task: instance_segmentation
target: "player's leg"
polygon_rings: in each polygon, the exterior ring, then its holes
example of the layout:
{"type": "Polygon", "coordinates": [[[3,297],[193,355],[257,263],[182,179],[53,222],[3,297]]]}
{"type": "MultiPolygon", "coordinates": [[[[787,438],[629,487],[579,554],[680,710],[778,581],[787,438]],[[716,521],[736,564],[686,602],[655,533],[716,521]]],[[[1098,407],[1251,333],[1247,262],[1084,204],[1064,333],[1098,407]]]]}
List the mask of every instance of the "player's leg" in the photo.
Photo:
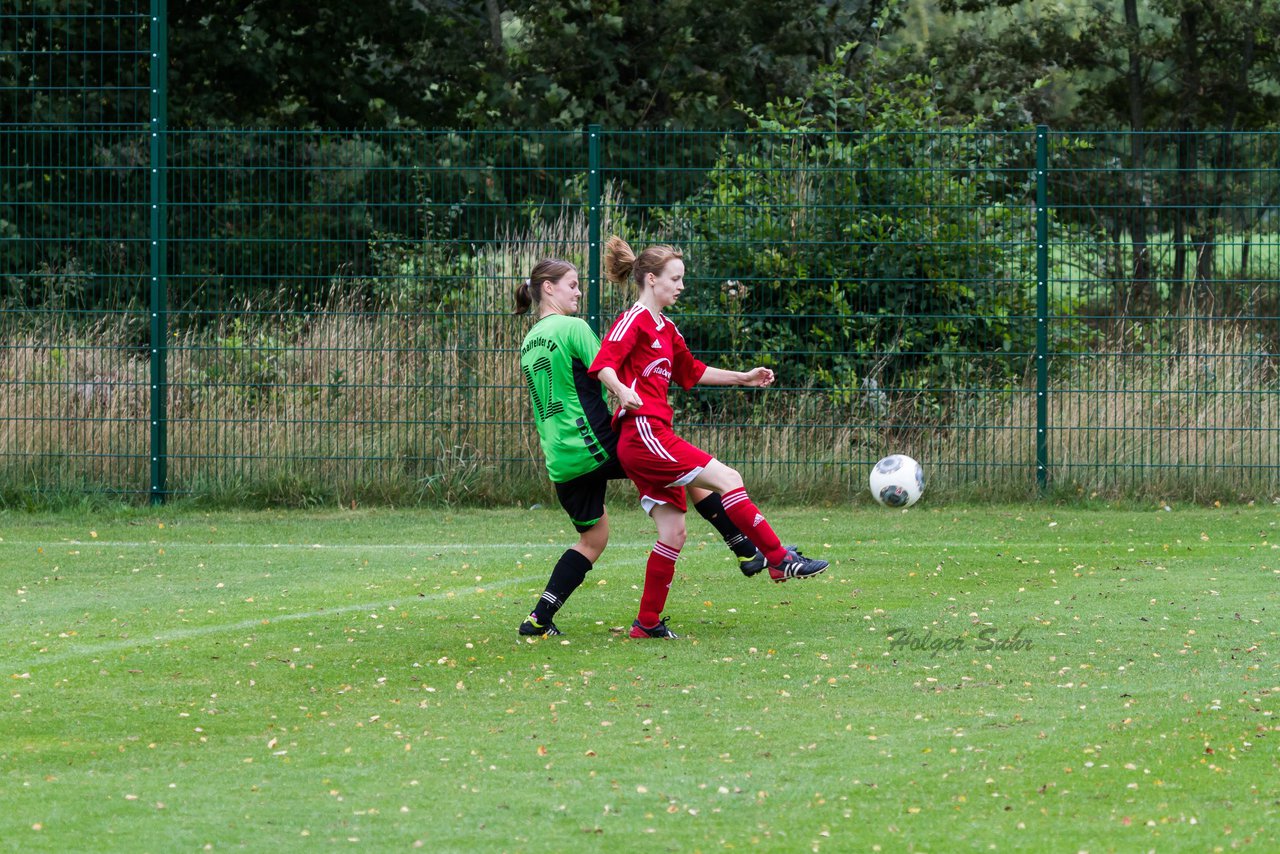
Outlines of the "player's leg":
{"type": "Polygon", "coordinates": [[[783,582],[791,578],[807,578],[818,574],[827,568],[828,563],[822,560],[806,558],[796,550],[784,548],[776,533],[747,493],[740,474],[734,469],[712,458],[689,484],[720,492],[726,513],[736,526],[748,536],[764,555],[769,565],[771,578],[776,582],[783,582]]]}
{"type": "Polygon", "coordinates": [[[646,566],[645,580],[638,613],[629,635],[634,638],[676,638],[677,636],[666,627],[666,619],[661,617],[675,573],[676,562],[686,540],[685,514],[684,509],[669,503],[658,503],[649,511],[657,527],[658,538],[649,556],[646,566]]]}
{"type": "Polygon", "coordinates": [[[692,481],[691,485],[719,492],[726,513],[735,526],[745,534],[765,556],[771,566],[778,563],[785,557],[785,552],[778,537],[747,493],[741,475],[734,469],[713,458],[709,461],[692,481]]]}
{"type": "Polygon", "coordinates": [[[718,493],[697,487],[690,487],[688,491],[695,510],[720,533],[729,549],[735,554],[740,568],[744,575],[751,577],[762,571],[766,565],[765,557],[731,520],[725,511],[722,501],[722,496],[718,493]]]}
{"type": "Polygon", "coordinates": [[[557,494],[580,536],[578,543],[564,551],[553,568],[544,590],[529,616],[519,627],[519,634],[527,636],[552,635],[562,634],[552,621],[556,614],[579,586],[607,546],[609,533],[608,519],[604,504],[607,479],[586,476],[563,484],[556,484],[557,494]]]}
{"type": "Polygon", "coordinates": [[[580,540],[570,549],[578,552],[593,566],[599,559],[608,544],[609,532],[609,520],[606,509],[601,515],[599,521],[586,530],[580,532],[580,540]]]}

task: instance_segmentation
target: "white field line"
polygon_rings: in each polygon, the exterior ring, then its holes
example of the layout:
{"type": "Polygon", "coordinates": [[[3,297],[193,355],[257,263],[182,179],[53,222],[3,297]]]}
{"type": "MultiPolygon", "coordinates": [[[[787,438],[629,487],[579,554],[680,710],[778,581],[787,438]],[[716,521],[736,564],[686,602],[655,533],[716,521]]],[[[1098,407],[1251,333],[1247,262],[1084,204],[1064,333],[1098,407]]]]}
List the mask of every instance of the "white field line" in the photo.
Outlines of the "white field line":
{"type": "MultiPolygon", "coordinates": [[[[436,553],[459,551],[500,550],[509,551],[538,548],[558,549],[562,551],[574,542],[570,539],[557,543],[485,543],[471,544],[449,543],[373,543],[365,544],[343,543],[264,543],[220,542],[206,543],[182,540],[126,541],[114,541],[94,539],[82,540],[12,540],[0,537],[0,548],[7,546],[33,548],[88,547],[127,548],[164,548],[235,549],[239,550],[260,549],[353,551],[358,550],[385,550],[436,553]]],[[[653,541],[621,542],[610,540],[609,548],[652,548],[653,541]]]]}
{"type": "Polygon", "coordinates": [[[78,658],[92,658],[116,652],[160,645],[211,635],[240,632],[273,624],[322,618],[354,612],[377,611],[441,599],[545,580],[545,575],[507,579],[488,584],[474,584],[465,589],[435,593],[423,596],[415,595],[377,602],[354,604],[331,608],[280,614],[242,620],[234,623],[206,625],[176,630],[150,636],[125,639],[92,645],[73,646],[55,653],[34,658],[22,667],[0,662],[0,673],[7,672],[16,676],[30,669],[78,658]]]}
{"type": "MultiPolygon", "coordinates": [[[[327,543],[285,543],[203,542],[174,540],[137,541],[77,540],[12,540],[0,537],[0,549],[8,546],[24,548],[59,548],[63,547],[233,549],[237,550],[266,549],[321,551],[359,551],[378,550],[435,553],[454,552],[469,553],[492,550],[513,551],[539,549],[551,549],[562,551],[574,542],[570,539],[555,543],[481,543],[471,544],[449,543],[327,543]]],[[[1083,541],[931,541],[915,545],[937,551],[943,549],[979,549],[998,548],[1023,551],[1062,547],[1086,548],[1091,544],[1083,541]]],[[[839,545],[831,550],[911,549],[912,545],[890,540],[864,540],[859,542],[839,545]]],[[[1214,549],[1233,548],[1268,548],[1270,544],[1245,541],[1202,543],[1187,540],[1176,547],[1201,546],[1214,549]]],[[[609,550],[628,549],[652,549],[654,540],[624,542],[609,540],[609,550]]],[[[1173,544],[1169,540],[1130,542],[1131,547],[1155,548],[1173,544]]],[[[718,546],[719,540],[696,541],[692,536],[684,549],[718,546]]],[[[817,555],[821,550],[812,545],[804,549],[817,555]]]]}

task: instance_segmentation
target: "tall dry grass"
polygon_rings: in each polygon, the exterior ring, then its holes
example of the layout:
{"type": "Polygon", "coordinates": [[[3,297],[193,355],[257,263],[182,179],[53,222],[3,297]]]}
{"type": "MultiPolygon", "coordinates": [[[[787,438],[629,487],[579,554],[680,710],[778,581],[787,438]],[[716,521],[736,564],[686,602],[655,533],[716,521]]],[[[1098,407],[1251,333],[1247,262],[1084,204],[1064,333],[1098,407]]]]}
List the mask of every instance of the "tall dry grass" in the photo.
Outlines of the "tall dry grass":
{"type": "Polygon", "coordinates": [[[1162,350],[1154,351],[1111,345],[1098,355],[1074,357],[1053,384],[1050,396],[1050,455],[1053,478],[1080,493],[1133,494],[1157,498],[1170,497],[1245,499],[1275,496],[1280,490],[1280,377],[1275,353],[1268,353],[1264,338],[1241,322],[1228,320],[1187,320],[1162,350]]]}
{"type": "Polygon", "coordinates": [[[125,342],[125,325],[119,317],[105,317],[91,323],[74,324],[61,317],[51,322],[46,314],[24,329],[11,322],[0,330],[0,486],[0,496],[30,490],[101,489],[146,490],[148,466],[148,362],[125,342]]]}
{"type": "MultiPolygon", "coordinates": [[[[496,313],[456,318],[364,312],[336,292],[325,308],[289,329],[266,322],[233,349],[223,326],[182,333],[170,342],[167,405],[170,490],[232,500],[294,503],[456,501],[489,503],[546,498],[544,478],[515,355],[527,321],[496,313]]],[[[1191,332],[1173,352],[1111,352],[1060,359],[1048,396],[1050,482],[1074,493],[1201,498],[1261,498],[1276,495],[1280,459],[1280,385],[1275,362],[1237,330],[1221,324],[1191,332]]],[[[925,462],[933,490],[1016,498],[1030,493],[1035,483],[1035,390],[976,392],[954,404],[944,423],[886,424],[859,407],[833,403],[820,392],[724,392],[754,398],[748,416],[722,422],[711,412],[683,413],[683,433],[739,467],[761,497],[816,502],[846,500],[862,492],[867,463],[888,452],[906,452],[925,462]]],[[[59,336],[12,334],[0,355],[0,489],[10,496],[23,489],[89,489],[146,495],[150,476],[149,357],[118,338],[109,321],[81,331],[64,329],[59,336]]]]}
{"type": "MultiPolygon", "coordinates": [[[[518,365],[518,348],[530,320],[511,315],[514,289],[541,256],[556,255],[586,266],[581,252],[588,229],[582,212],[565,208],[531,233],[509,235],[475,260],[475,274],[461,296],[464,310],[443,315],[422,310],[372,311],[361,300],[359,282],[336,280],[318,310],[303,317],[248,304],[221,315],[216,324],[181,329],[167,341],[167,484],[170,492],[232,501],[301,503],[367,501],[400,503],[424,501],[510,502],[512,495],[548,496],[518,365]]],[[[0,496],[31,492],[87,489],[148,496],[151,471],[150,353],[129,342],[136,334],[134,319],[112,314],[91,323],[62,322],[21,328],[19,315],[11,315],[0,353],[0,496]]]]}

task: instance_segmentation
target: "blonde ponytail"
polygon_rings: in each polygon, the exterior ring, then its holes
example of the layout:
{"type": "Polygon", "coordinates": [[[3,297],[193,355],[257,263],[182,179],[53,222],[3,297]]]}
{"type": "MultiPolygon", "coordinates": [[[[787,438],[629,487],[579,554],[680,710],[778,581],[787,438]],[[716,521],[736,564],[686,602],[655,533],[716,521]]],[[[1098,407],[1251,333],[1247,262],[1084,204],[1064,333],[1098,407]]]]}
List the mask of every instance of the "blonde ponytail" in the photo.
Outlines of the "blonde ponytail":
{"type": "Polygon", "coordinates": [[[632,249],[626,241],[615,235],[606,240],[604,264],[606,279],[616,284],[625,284],[630,277],[632,273],[636,258],[632,249]]]}

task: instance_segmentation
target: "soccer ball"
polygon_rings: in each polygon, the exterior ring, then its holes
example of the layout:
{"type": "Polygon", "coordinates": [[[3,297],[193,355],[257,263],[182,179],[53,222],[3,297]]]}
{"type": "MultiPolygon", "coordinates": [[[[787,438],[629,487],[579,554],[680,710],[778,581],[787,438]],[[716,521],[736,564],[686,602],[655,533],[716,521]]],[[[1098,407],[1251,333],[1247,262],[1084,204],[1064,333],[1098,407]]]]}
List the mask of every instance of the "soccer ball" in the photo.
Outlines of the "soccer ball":
{"type": "Polygon", "coordinates": [[[925,479],[921,465],[914,458],[901,454],[893,454],[883,458],[872,469],[869,479],[870,491],[875,500],[882,505],[895,508],[909,507],[918,501],[924,491],[925,479]]]}

